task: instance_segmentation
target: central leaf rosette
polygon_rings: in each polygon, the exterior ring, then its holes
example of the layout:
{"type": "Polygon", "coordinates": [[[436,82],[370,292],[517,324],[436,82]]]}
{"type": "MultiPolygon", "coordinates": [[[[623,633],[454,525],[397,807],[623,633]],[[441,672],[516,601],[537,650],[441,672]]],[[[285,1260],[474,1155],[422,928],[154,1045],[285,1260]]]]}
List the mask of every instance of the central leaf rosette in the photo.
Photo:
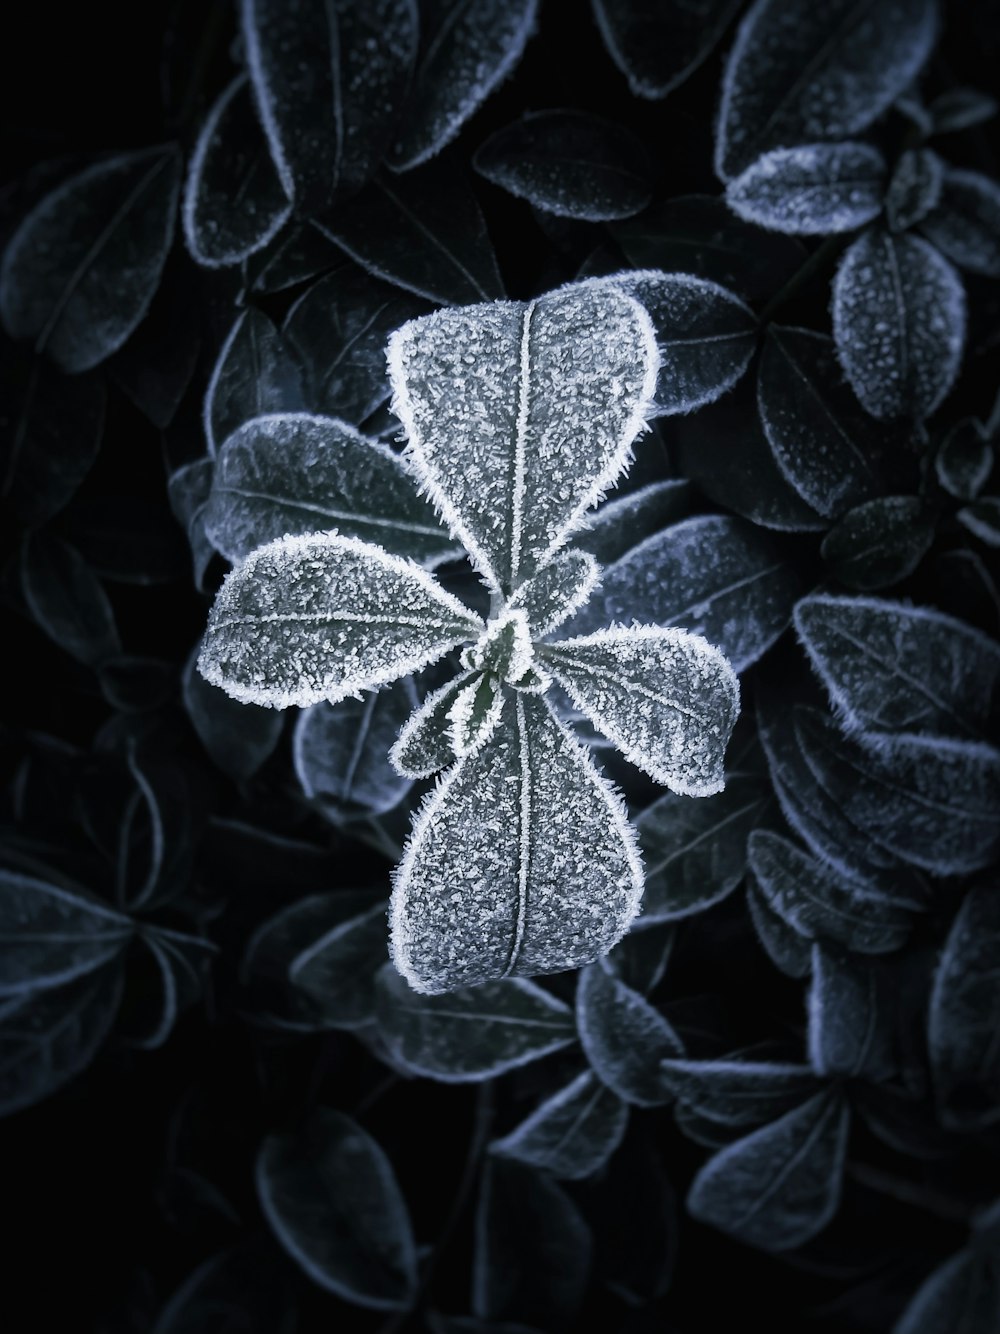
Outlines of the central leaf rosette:
{"type": "Polygon", "coordinates": [[[594,558],[565,544],[625,468],[651,405],[660,360],[649,316],[634,298],[604,284],[578,284],[529,303],[502,302],[438,312],[399,328],[387,348],[395,410],[408,434],[406,462],[492,593],[494,610],[488,624],[440,585],[425,569],[374,544],[333,532],[282,538],[256,550],[226,578],[212,611],[199,663],[202,674],[238,699],[276,707],[342,700],[408,675],[459,649],[460,675],[425,699],[403,728],[389,756],[401,774],[420,779],[445,771],[419,811],[395,878],[390,911],[392,961],[415,990],[433,993],[508,976],[558,972],[599,958],[625,933],[639,908],[644,876],[623,800],[549,703],[548,688],[556,682],[579,710],[640,769],[678,793],[699,797],[722,790],[725,748],[738,711],[738,681],[724,655],[702,638],[674,628],[623,626],[556,640],[552,634],[585,603],[601,575],[594,558]]]}

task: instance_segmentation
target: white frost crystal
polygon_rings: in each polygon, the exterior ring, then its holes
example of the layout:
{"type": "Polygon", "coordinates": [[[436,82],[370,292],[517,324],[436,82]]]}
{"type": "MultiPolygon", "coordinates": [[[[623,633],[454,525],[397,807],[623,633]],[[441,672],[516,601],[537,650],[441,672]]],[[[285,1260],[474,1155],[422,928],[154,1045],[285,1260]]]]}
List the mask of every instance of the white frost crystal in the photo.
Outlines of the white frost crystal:
{"type": "MultiPolygon", "coordinates": [[[[387,353],[398,415],[409,433],[407,457],[420,484],[493,593],[486,624],[420,566],[361,539],[332,532],[283,537],[255,550],[228,575],[212,610],[198,666],[204,676],[239,700],[278,707],[340,701],[407,676],[460,647],[462,674],[429,695],[402,728],[388,758],[402,776],[420,779],[446,769],[418,814],[395,880],[390,910],[392,962],[414,990],[429,994],[584,965],[602,956],[623,936],[638,911],[644,881],[637,843],[622,799],[543,697],[554,677],[579,707],[631,761],[676,792],[699,797],[722,789],[725,748],[738,711],[739,683],[726,657],[702,637],[674,627],[620,626],[551,644],[545,638],[589,599],[602,573],[593,556],[564,545],[630,461],[631,444],[650,416],[660,359],[650,318],[640,302],[609,285],[583,282],[528,303],[501,302],[441,311],[408,324],[392,335],[387,353]]],[[[327,504],[352,505],[335,484],[327,504]]]]}

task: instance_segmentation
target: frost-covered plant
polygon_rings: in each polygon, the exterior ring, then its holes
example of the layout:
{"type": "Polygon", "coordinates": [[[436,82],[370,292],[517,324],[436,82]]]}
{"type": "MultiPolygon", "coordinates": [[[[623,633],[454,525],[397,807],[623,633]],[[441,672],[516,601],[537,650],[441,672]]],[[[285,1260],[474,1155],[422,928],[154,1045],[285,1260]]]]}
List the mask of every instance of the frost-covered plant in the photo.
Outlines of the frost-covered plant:
{"type": "Polygon", "coordinates": [[[580,966],[606,953],[628,928],[639,909],[644,874],[624,802],[553,708],[551,690],[557,685],[627,759],[676,793],[703,797],[722,790],[724,751],[738,711],[739,683],[726,657],[702,637],[676,628],[631,624],[563,638],[553,635],[586,601],[601,575],[593,556],[566,546],[591,509],[629,466],[632,444],[650,413],[661,359],[645,307],[613,285],[580,283],[527,303],[499,302],[446,310],[409,322],[391,336],[387,352],[396,413],[408,433],[406,460],[490,591],[491,607],[485,621],[442,587],[426,569],[375,544],[333,531],[283,537],[253,551],[226,579],[212,610],[199,662],[202,675],[240,701],[280,708],[343,700],[413,673],[461,647],[459,676],[427,697],[400,732],[390,757],[401,774],[420,779],[445,771],[418,814],[395,878],[390,910],[392,960],[414,989],[432,994],[508,976],[547,973],[580,966]]]}

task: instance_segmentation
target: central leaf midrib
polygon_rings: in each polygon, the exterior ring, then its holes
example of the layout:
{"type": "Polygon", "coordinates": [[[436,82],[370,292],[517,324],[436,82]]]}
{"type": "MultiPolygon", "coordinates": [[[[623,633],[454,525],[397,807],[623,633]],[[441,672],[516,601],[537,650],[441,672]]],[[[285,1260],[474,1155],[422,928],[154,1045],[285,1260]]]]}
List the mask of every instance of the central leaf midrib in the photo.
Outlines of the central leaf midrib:
{"type": "Polygon", "coordinates": [[[284,497],[279,494],[273,494],[244,487],[223,484],[213,488],[214,495],[230,495],[244,499],[276,504],[329,518],[360,525],[368,525],[416,533],[432,537],[443,537],[441,528],[421,525],[412,521],[361,514],[355,512],[343,511],[317,503],[284,497]]]}

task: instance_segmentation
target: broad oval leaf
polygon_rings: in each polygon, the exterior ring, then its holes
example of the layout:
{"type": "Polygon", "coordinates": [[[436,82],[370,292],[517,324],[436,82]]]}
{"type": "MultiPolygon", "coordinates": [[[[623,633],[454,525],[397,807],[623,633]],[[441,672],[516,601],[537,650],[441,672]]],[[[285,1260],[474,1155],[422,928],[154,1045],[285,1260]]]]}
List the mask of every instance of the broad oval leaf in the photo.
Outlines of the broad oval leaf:
{"type": "Polygon", "coordinates": [[[720,397],[742,377],[756,348],[759,330],[756,316],[740,298],[718,283],[690,275],[650,270],[627,271],[591,281],[611,284],[635,298],[645,307],[652,321],[660,355],[660,367],[650,416],[671,415],[690,412],[720,397]]]}
{"type": "Polygon", "coordinates": [[[402,178],[380,173],[359,196],[313,220],[320,232],[373,275],[437,304],[458,304],[502,298],[504,290],[484,216],[467,177],[452,162],[434,163],[402,178]]]}
{"type": "Polygon", "coordinates": [[[405,325],[390,338],[387,354],[394,394],[393,408],[407,430],[409,456],[423,487],[492,587],[509,592],[546,562],[626,468],[632,442],[643,427],[655,383],[658,358],[650,319],[636,301],[603,285],[582,283],[527,303],[508,302],[443,311],[405,325]]]}
{"type": "Polygon", "coordinates": [[[420,567],[369,544],[330,532],[280,539],[256,550],[228,575],[213,604],[198,661],[201,674],[239,701],[280,708],[338,701],[388,683],[428,665],[465,640],[477,638],[482,623],[420,567]]]}
{"type": "Polygon", "coordinates": [[[869,413],[882,420],[905,416],[921,419],[931,414],[947,396],[957,376],[965,343],[966,305],[961,281],[948,261],[923,239],[909,234],[896,235],[877,228],[863,233],[849,248],[839,264],[833,287],[833,329],[839,358],[858,399],[869,413]]]}
{"type": "Polygon", "coordinates": [[[504,1136],[491,1142],[490,1153],[515,1160],[559,1178],[578,1179],[589,1177],[602,1168],[621,1143],[628,1121],[628,1105],[600,1082],[592,1072],[585,1071],[542,1103],[523,1121],[504,1136]]]}
{"type": "Polygon", "coordinates": [[[133,921],[81,890],[77,891],[10,870],[0,869],[0,996],[61,986],[100,968],[124,949],[133,932],[133,921]]]}
{"type": "Polygon", "coordinates": [[[726,64],[716,136],[716,171],[723,180],[735,176],[766,150],[789,144],[845,139],[869,126],[914,79],[930,52],[937,33],[937,7],[933,0],[831,0],[820,6],[806,0],[756,0],[742,21],[726,64]]]}
{"type": "Polygon", "coordinates": [[[911,1299],[905,1311],[893,1328],[892,1334],[947,1334],[960,1329],[962,1334],[992,1334],[1000,1322],[1000,1264],[987,1252],[968,1247],[933,1270],[911,1299]]]}
{"type": "Polygon", "coordinates": [[[418,814],[403,858],[395,873],[391,908],[392,956],[396,966],[418,992],[436,993],[512,975],[553,972],[579,966],[601,956],[622,936],[638,910],[643,881],[634,835],[619,795],[596,770],[588,752],[558,722],[543,699],[521,694],[508,698],[492,743],[455,764],[418,814]]]}
{"type": "Polygon", "coordinates": [[[762,427],[780,471],[806,503],[823,516],[832,519],[847,509],[884,493],[887,477],[906,446],[899,431],[878,423],[861,408],[838,363],[832,338],[812,330],[771,325],[767,331],[757,377],[757,401],[762,427]]]}
{"type": "Polygon", "coordinates": [[[936,971],[930,1003],[928,1027],[928,1045],[939,1112],[946,1127],[969,1132],[985,1128],[1000,1119],[1000,1055],[995,1038],[1000,1027],[1000,977],[997,970],[997,952],[1000,947],[1000,900],[993,885],[981,885],[970,890],[953,921],[936,971]]]}
{"type": "Polygon", "coordinates": [[[236,781],[249,779],[265,762],[273,752],[280,738],[284,721],[280,713],[235,701],[226,693],[203,678],[196,668],[198,649],[189,658],[182,677],[183,702],[198,738],[215,764],[236,781]]]}
{"type": "Polygon", "coordinates": [[[363,1128],[344,1114],[323,1107],[312,1113],[299,1135],[280,1133],[265,1138],[256,1161],[257,1189],[263,1211],[282,1245],[312,1280],[349,1302],[376,1309],[405,1310],[413,1303],[417,1287],[417,1255],[407,1208],[387,1155],[363,1128]]]}
{"type": "Polygon", "coordinates": [[[798,1107],[817,1092],[820,1083],[810,1066],[785,1062],[753,1060],[733,1056],[701,1061],[672,1057],[662,1061],[660,1075],[663,1087],[681,1103],[699,1115],[726,1126],[759,1126],[782,1116],[798,1107]]]}
{"type": "Polygon", "coordinates": [[[636,822],[646,870],[646,885],[640,924],[686,917],[718,903],[738,886],[746,872],[746,843],[748,835],[764,811],[770,798],[766,783],[754,776],[738,774],[727,776],[725,791],[701,801],[668,792],[642,811],[636,822]]]}
{"type": "Polygon", "coordinates": [[[834,1215],[840,1199],[842,1171],[846,1153],[849,1110],[842,1093],[836,1088],[820,1093],[776,1121],[723,1148],[697,1173],[686,1201],[696,1219],[712,1225],[746,1243],[766,1250],[783,1251],[802,1245],[823,1229],[834,1215]]]}
{"type": "Polygon", "coordinates": [[[843,725],[850,730],[896,731],[986,738],[991,718],[1000,704],[1000,646],[977,630],[936,610],[876,599],[813,594],[797,603],[794,615],[795,627],[843,725]]]}
{"type": "Polygon", "coordinates": [[[710,54],[739,6],[738,0],[698,0],[694,5],[687,0],[666,0],[651,6],[646,0],[591,0],[594,16],[609,55],[625,77],[634,96],[650,99],[661,99],[686,80],[710,54]]]}
{"type": "Polygon", "coordinates": [[[921,232],[959,267],[973,273],[995,278],[1000,276],[1000,186],[992,179],[977,172],[945,167],[939,203],[920,223],[921,232]]]}
{"type": "Polygon", "coordinates": [[[388,446],[364,436],[343,421],[301,413],[286,413],[253,418],[231,434],[218,455],[204,521],[209,540],[225,557],[236,562],[267,543],[284,536],[330,530],[378,545],[427,565],[455,552],[456,546],[419,493],[415,479],[388,446]]]}
{"type": "Polygon", "coordinates": [[[813,947],[811,984],[808,996],[808,1041],[810,1062],[819,1075],[832,1078],[863,1078],[875,1083],[887,1080],[895,1070],[894,1029],[895,1015],[888,996],[886,981],[870,962],[827,949],[818,944],[813,947]]]}
{"type": "Polygon", "coordinates": [[[109,158],[74,176],[48,195],[27,215],[7,245],[0,268],[0,318],[7,333],[16,340],[33,340],[37,352],[45,350],[63,370],[74,374],[95,367],[122,346],[143,319],[155,294],[173,237],[181,171],[180,152],[172,145],[109,158]]]}
{"type": "Polygon", "coordinates": [[[601,963],[595,963],[582,971],[579,977],[576,998],[577,1026],[584,1051],[597,1077],[625,1102],[646,1107],[658,1105],[670,1100],[670,1091],[660,1078],[660,1064],[665,1059],[683,1054],[681,1040],[666,1019],[637,992],[623,982],[601,963]]]}
{"type": "Polygon", "coordinates": [[[336,0],[323,4],[310,0],[241,0],[240,8],[248,68],[274,164],[286,195],[306,214],[357,192],[373,174],[393,133],[410,78],[417,40],[417,10],[413,0],[336,0]]]}
{"type": "Polygon", "coordinates": [[[825,536],[819,550],[832,575],[845,585],[863,592],[878,590],[898,583],[913,573],[933,545],[935,534],[935,515],[921,495],[882,496],[865,502],[844,514],[825,536]]]}
{"type": "Polygon", "coordinates": [[[903,151],[896,165],[885,196],[886,219],[891,232],[904,231],[919,224],[938,203],[941,195],[944,173],[944,162],[930,149],[920,148],[903,151]]]}
{"type": "Polygon", "coordinates": [[[739,681],[725,657],[704,638],[678,629],[638,626],[628,629],[612,629],[539,647],[539,655],[576,704],[631,762],[672,791],[688,796],[707,797],[723,789],[725,750],[739,711],[739,681]]]}
{"type": "Polygon", "coordinates": [[[98,578],[72,545],[46,532],[36,532],[28,537],[22,549],[20,570],[21,588],[32,616],[41,629],[61,648],[81,663],[94,667],[121,653],[121,644],[111,604],[98,578]]]}
{"type": "Polygon", "coordinates": [[[626,218],[642,210],[652,198],[653,165],[642,143],[627,128],[591,114],[574,110],[549,110],[530,113],[491,135],[477,150],[472,161],[476,171],[497,186],[553,215],[595,222],[626,218]]]}
{"type": "Polygon", "coordinates": [[[411,780],[400,776],[389,763],[388,753],[401,728],[417,704],[416,692],[410,680],[403,680],[359,700],[346,699],[337,704],[318,703],[299,715],[293,735],[293,759],[295,771],[306,797],[318,802],[335,822],[359,815],[380,815],[396,806],[410,789],[411,780]]]}
{"type": "Polygon", "coordinates": [[[663,479],[621,495],[613,495],[604,501],[588,519],[587,525],[573,539],[574,547],[588,551],[603,566],[617,560],[642,541],[685,516],[692,504],[692,488],[685,479],[663,479]]]}
{"type": "Polygon", "coordinates": [[[711,514],[682,521],[645,540],[605,569],[601,586],[568,628],[576,633],[612,622],[628,624],[634,622],[681,627],[719,647],[737,672],[742,672],[766,651],[787,626],[798,589],[798,574],[781,558],[768,535],[740,518],[711,514]]]}
{"type": "Polygon", "coordinates": [[[726,199],[732,209],[743,219],[774,231],[800,235],[824,235],[851,231],[876,218],[882,209],[886,164],[880,152],[869,144],[844,142],[833,144],[805,144],[797,147],[773,149],[755,160],[726,186],[726,199]]]}
{"type": "Polygon", "coordinates": [[[292,206],[281,185],[253,107],[247,77],[243,73],[231,82],[213,105],[203,125],[190,162],[182,210],[184,236],[190,255],[200,264],[213,269],[238,264],[270,243],[291,215],[292,206]]]}
{"type": "Polygon", "coordinates": [[[481,104],[514,69],[536,24],[537,0],[477,0],[477,4],[457,6],[449,0],[424,0],[420,12],[420,43],[413,83],[388,160],[394,171],[408,171],[439,153],[456,135],[481,104]]]}
{"type": "Polygon", "coordinates": [[[572,1043],[577,1038],[571,1010],[565,1003],[525,978],[511,978],[472,988],[461,988],[441,997],[417,994],[389,963],[376,976],[378,1028],[395,1055],[408,1069],[444,1083],[478,1082],[539,1059],[572,1043]]]}
{"type": "Polygon", "coordinates": [[[203,410],[203,425],[209,454],[213,456],[232,433],[245,422],[268,414],[297,411],[305,406],[301,380],[301,370],[291,348],[266,315],[255,307],[250,307],[237,317],[221,348],[207,388],[203,410]]]}

